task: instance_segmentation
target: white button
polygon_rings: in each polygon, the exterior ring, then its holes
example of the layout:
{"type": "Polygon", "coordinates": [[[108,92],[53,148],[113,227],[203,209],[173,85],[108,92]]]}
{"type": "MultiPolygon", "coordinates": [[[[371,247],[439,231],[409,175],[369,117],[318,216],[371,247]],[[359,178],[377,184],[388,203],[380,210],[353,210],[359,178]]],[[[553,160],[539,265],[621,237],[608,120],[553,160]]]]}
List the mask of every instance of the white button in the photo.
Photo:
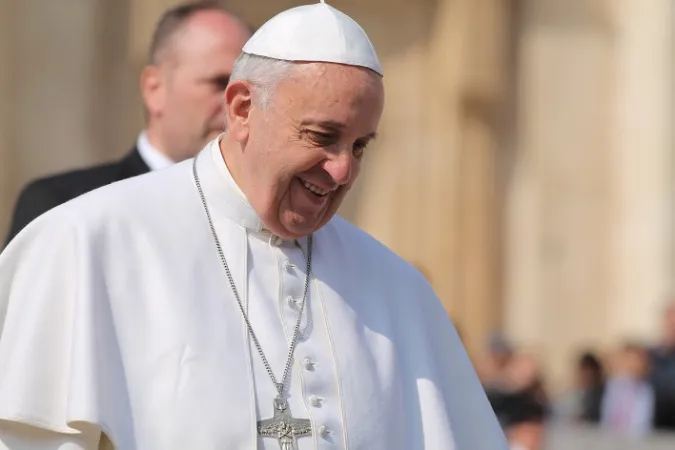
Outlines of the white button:
{"type": "Polygon", "coordinates": [[[311,396],[310,399],[310,403],[313,407],[317,407],[321,406],[323,399],[322,399],[319,397],[315,396],[311,396]]]}
{"type": "Polygon", "coordinates": [[[283,244],[283,239],[280,237],[274,235],[270,235],[269,243],[273,246],[279,246],[283,244]]]}
{"type": "Polygon", "coordinates": [[[331,431],[325,426],[323,425],[319,427],[319,434],[323,437],[325,437],[331,434],[331,431]]]}
{"type": "Polygon", "coordinates": [[[308,357],[303,360],[303,365],[305,369],[309,371],[313,370],[315,366],[315,362],[314,362],[308,357]]]}
{"type": "Polygon", "coordinates": [[[298,301],[291,296],[287,297],[287,302],[288,306],[294,309],[296,309],[300,306],[299,305],[298,301]]]}
{"type": "Polygon", "coordinates": [[[286,260],[284,264],[284,268],[287,270],[290,270],[296,267],[294,263],[293,264],[290,260],[286,260]]]}

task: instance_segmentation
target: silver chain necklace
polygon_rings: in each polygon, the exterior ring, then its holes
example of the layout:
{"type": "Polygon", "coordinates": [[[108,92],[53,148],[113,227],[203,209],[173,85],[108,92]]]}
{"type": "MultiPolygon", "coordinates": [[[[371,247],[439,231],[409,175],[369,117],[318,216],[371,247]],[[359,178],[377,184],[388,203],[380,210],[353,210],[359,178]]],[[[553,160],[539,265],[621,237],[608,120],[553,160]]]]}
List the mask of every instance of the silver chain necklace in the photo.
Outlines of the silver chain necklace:
{"type": "Polygon", "coordinates": [[[284,371],[280,382],[278,382],[265,355],[249,320],[235,284],[231,272],[215,229],[197,171],[197,156],[193,161],[193,175],[214,241],[220,258],[231,288],[243,317],[251,338],[271,380],[275,386],[278,394],[273,401],[274,411],[274,418],[262,420],[257,422],[258,435],[262,437],[274,437],[278,439],[281,450],[296,450],[296,438],[311,435],[311,422],[306,419],[296,419],[292,417],[284,393],[293,364],[293,356],[300,333],[301,321],[306,302],[311,276],[311,265],[313,241],[313,234],[307,236],[307,256],[306,273],[302,301],[300,305],[298,318],[294,330],[284,371]]]}

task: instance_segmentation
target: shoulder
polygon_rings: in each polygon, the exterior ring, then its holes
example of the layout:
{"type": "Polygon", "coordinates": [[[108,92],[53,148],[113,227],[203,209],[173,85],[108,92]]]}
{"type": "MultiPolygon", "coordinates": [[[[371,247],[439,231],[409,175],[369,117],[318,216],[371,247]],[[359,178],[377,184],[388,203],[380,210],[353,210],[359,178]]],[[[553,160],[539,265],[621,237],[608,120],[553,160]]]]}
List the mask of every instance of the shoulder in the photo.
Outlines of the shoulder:
{"type": "Polygon", "coordinates": [[[342,275],[364,287],[368,286],[379,294],[375,297],[391,299],[391,300],[416,298],[422,304],[429,306],[428,312],[438,312],[442,306],[432,287],[423,274],[414,266],[374,237],[341,217],[336,216],[319,232],[318,236],[321,240],[317,250],[330,261],[334,267],[339,267],[342,275]]]}
{"type": "Polygon", "coordinates": [[[90,218],[99,216],[106,218],[125,212],[131,215],[136,214],[142,215],[157,212],[155,207],[174,203],[180,199],[180,194],[188,183],[180,181],[190,181],[189,173],[184,163],[180,163],[161,171],[151,172],[125,179],[114,181],[82,195],[62,206],[90,218]]]}
{"type": "Polygon", "coordinates": [[[18,196],[14,209],[8,240],[12,240],[24,227],[44,213],[78,196],[114,181],[115,164],[110,163],[89,168],[59,173],[33,180],[24,186],[18,196]]]}
{"type": "MultiPolygon", "coordinates": [[[[172,211],[177,215],[182,214],[180,206],[181,198],[185,198],[186,192],[191,193],[185,186],[189,185],[189,176],[184,176],[186,182],[180,183],[180,173],[188,174],[181,163],[163,170],[115,181],[88,191],[55,206],[29,225],[38,229],[51,226],[56,222],[77,222],[79,229],[95,232],[105,229],[112,229],[122,223],[130,224],[141,223],[145,220],[153,223],[161,220],[172,211]]],[[[75,173],[63,175],[77,177],[75,173]]],[[[45,182],[40,187],[45,188],[45,182]]]]}
{"type": "Polygon", "coordinates": [[[358,252],[360,257],[371,258],[384,258],[389,262],[401,267],[409,265],[399,256],[381,242],[371,235],[345,219],[336,215],[325,227],[320,230],[321,235],[329,238],[333,245],[349,250],[351,252],[358,252]]]}
{"type": "Polygon", "coordinates": [[[66,171],[35,179],[27,184],[23,189],[21,193],[21,197],[30,197],[47,195],[52,196],[59,196],[71,194],[76,195],[89,191],[110,183],[114,180],[119,163],[112,162],[74,170],[66,171]]]}
{"type": "Polygon", "coordinates": [[[361,266],[370,267],[374,264],[388,274],[396,274],[402,276],[408,281],[413,281],[426,284],[424,276],[418,269],[373,236],[341,217],[336,216],[321,230],[331,243],[334,252],[341,253],[352,262],[361,266]]]}

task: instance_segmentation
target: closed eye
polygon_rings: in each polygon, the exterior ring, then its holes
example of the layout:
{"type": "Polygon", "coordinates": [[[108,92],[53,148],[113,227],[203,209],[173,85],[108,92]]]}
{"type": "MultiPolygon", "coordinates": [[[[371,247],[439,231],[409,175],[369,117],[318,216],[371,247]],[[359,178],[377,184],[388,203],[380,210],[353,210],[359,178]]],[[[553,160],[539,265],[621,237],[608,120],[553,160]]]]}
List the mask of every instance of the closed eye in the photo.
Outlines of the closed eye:
{"type": "Polygon", "coordinates": [[[311,139],[316,145],[324,147],[332,145],[336,142],[337,138],[334,134],[315,131],[308,131],[309,135],[311,139]]]}
{"type": "Polygon", "coordinates": [[[353,147],[353,153],[355,157],[359,158],[363,156],[363,154],[369,143],[369,141],[357,140],[359,141],[356,141],[353,147]]]}
{"type": "Polygon", "coordinates": [[[214,77],[209,80],[209,84],[213,87],[214,91],[224,91],[226,88],[229,82],[229,76],[227,76],[221,75],[223,76],[218,76],[214,77]]]}

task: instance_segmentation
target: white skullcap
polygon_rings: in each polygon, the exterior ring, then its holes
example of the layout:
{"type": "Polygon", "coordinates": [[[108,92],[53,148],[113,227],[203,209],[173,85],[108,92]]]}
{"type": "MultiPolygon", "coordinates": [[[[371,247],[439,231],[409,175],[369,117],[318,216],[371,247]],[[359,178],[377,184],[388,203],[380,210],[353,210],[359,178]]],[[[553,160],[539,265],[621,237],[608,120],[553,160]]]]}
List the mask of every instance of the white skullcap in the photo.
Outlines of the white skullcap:
{"type": "Polygon", "coordinates": [[[282,60],[298,62],[328,62],[368,68],[382,76],[382,69],[375,51],[367,35],[360,25],[350,17],[321,1],[321,3],[291,8],[278,14],[264,24],[251,38],[242,49],[244,53],[282,60]]]}

